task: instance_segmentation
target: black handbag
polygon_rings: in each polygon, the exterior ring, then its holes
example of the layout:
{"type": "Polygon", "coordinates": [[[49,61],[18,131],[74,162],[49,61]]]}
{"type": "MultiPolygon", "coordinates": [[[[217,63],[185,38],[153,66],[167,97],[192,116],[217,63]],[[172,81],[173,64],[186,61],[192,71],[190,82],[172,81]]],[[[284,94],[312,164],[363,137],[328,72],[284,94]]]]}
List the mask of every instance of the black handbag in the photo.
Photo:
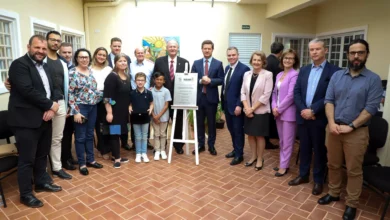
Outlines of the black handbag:
{"type": "Polygon", "coordinates": [[[150,119],[150,117],[148,113],[149,112],[141,113],[132,112],[130,116],[130,119],[133,124],[142,124],[149,123],[150,119]]]}

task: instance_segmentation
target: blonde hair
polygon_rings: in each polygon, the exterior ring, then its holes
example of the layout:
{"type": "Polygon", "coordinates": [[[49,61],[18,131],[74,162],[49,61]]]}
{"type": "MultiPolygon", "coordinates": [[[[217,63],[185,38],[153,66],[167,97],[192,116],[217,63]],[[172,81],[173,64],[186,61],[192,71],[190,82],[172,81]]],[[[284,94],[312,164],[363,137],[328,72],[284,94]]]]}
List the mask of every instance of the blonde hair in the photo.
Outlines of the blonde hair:
{"type": "Polygon", "coordinates": [[[267,59],[265,53],[261,51],[256,51],[252,53],[249,63],[252,65],[252,62],[253,58],[255,55],[260,56],[261,60],[263,65],[262,64],[262,68],[265,68],[267,65],[267,59]]]}

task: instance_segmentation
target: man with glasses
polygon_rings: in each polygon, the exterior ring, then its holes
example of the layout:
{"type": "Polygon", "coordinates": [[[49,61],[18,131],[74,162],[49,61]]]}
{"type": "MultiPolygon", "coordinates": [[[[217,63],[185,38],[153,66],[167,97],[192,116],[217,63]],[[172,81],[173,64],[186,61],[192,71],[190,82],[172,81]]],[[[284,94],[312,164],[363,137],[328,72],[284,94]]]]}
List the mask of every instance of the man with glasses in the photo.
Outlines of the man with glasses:
{"type": "Polygon", "coordinates": [[[349,68],[337,71],[330,80],[325,99],[326,104],[325,109],[328,120],[327,137],[326,145],[327,149],[329,176],[329,190],[328,194],[318,200],[319,204],[323,205],[340,200],[340,196],[342,180],[343,167],[344,159],[347,170],[347,185],[346,208],[343,217],[344,220],[354,219],[356,214],[356,208],[359,203],[359,198],[362,190],[363,178],[362,166],[365,154],[369,141],[368,125],[370,122],[370,118],[376,114],[382,97],[382,84],[379,76],[365,67],[366,62],[369,54],[369,45],[364,39],[355,39],[350,44],[347,49],[348,62],[349,68]]]}

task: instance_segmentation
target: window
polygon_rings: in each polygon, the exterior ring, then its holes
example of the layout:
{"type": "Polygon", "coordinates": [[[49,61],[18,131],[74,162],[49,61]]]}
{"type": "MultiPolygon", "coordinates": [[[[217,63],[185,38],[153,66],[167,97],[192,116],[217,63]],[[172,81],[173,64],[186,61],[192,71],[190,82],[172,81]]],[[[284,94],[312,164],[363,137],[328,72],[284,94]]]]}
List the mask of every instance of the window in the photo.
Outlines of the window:
{"type": "Polygon", "coordinates": [[[56,24],[46,21],[42,20],[32,17],[30,17],[31,24],[32,30],[32,35],[40,35],[46,37],[46,35],[49,31],[56,30],[57,26],[56,24]]]}
{"type": "Polygon", "coordinates": [[[311,63],[311,60],[309,55],[308,44],[314,37],[310,36],[290,36],[282,34],[279,34],[275,36],[275,42],[279,42],[283,44],[284,44],[285,50],[288,49],[292,49],[296,51],[300,59],[300,65],[303,66],[307,65],[311,63]]]}
{"type": "Polygon", "coordinates": [[[8,92],[5,87],[3,82],[8,78],[8,71],[12,61],[18,57],[20,53],[20,44],[19,40],[20,38],[18,34],[19,26],[19,18],[18,14],[6,11],[0,9],[0,81],[0,94],[3,93],[8,92]]]}
{"type": "Polygon", "coordinates": [[[259,34],[235,34],[231,33],[230,35],[229,33],[229,46],[233,46],[238,48],[239,54],[239,61],[246,65],[250,67],[249,61],[252,54],[255,51],[261,50],[261,35],[259,34]]]}
{"type": "Polygon", "coordinates": [[[43,26],[38,24],[34,24],[34,35],[41,35],[45,37],[46,37],[46,34],[50,31],[54,30],[54,29],[43,26]]]}
{"type": "Polygon", "coordinates": [[[60,26],[60,32],[62,36],[62,42],[64,42],[72,44],[73,50],[75,51],[78,49],[85,47],[85,36],[84,32],[82,32],[72,29],[60,26]]]}

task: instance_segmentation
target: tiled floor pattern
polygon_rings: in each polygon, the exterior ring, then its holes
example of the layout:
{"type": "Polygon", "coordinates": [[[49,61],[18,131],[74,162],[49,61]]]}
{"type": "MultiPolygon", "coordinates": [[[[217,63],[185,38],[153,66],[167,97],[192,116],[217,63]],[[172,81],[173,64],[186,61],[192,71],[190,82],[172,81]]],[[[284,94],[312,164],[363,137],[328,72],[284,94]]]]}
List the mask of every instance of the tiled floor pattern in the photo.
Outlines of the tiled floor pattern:
{"type": "MultiPolygon", "coordinates": [[[[173,162],[169,164],[165,161],[152,161],[147,164],[134,164],[134,152],[122,151],[122,155],[132,159],[130,163],[123,165],[121,169],[114,169],[111,162],[98,159],[105,167],[100,170],[90,170],[90,175],[86,177],[80,175],[77,170],[69,172],[73,175],[73,180],[67,181],[56,178],[55,183],[63,187],[63,191],[56,193],[38,193],[37,197],[43,200],[45,206],[36,210],[20,205],[16,178],[15,174],[2,181],[8,204],[7,208],[0,208],[0,219],[67,219],[71,220],[84,219],[240,219],[248,220],[253,219],[311,219],[315,220],[326,219],[341,219],[344,209],[343,201],[326,206],[319,206],[316,202],[319,197],[311,194],[312,183],[294,187],[288,186],[287,182],[297,175],[297,166],[295,165],[296,149],[292,159],[292,164],[289,174],[280,178],[275,177],[272,168],[278,165],[278,150],[266,150],[265,156],[265,169],[256,172],[252,167],[247,168],[242,164],[233,167],[229,165],[230,160],[223,156],[231,150],[231,141],[228,130],[218,130],[216,148],[219,156],[211,156],[207,151],[200,154],[200,165],[196,166],[192,155],[178,155],[173,152],[173,162]]],[[[357,215],[359,219],[379,219],[385,201],[376,194],[364,188],[360,201],[360,207],[357,215]]],[[[245,153],[248,160],[250,153],[249,146],[245,146],[245,153]]],[[[150,159],[152,154],[149,150],[150,159]]]]}

